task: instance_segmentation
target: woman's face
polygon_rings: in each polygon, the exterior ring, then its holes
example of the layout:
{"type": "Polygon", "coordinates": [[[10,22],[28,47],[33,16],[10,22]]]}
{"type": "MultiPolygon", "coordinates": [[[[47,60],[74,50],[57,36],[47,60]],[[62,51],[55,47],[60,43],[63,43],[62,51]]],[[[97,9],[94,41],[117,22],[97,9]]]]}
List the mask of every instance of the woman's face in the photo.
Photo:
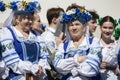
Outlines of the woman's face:
{"type": "Polygon", "coordinates": [[[113,33],[115,28],[114,27],[113,23],[111,22],[104,22],[101,27],[102,38],[103,37],[107,39],[110,39],[113,33]]]}
{"type": "Polygon", "coordinates": [[[21,20],[20,21],[18,17],[18,26],[21,26],[21,29],[24,31],[29,31],[31,29],[32,23],[32,18],[30,18],[27,16],[21,20]]]}
{"type": "Polygon", "coordinates": [[[82,23],[78,21],[74,21],[74,22],[68,24],[68,30],[70,34],[73,39],[76,38],[78,38],[82,36],[83,34],[84,36],[85,31],[85,27],[82,23]]]}
{"type": "Polygon", "coordinates": [[[42,23],[40,19],[40,16],[38,14],[34,14],[34,18],[33,22],[32,29],[40,32],[43,32],[42,28],[41,30],[42,23]]]}

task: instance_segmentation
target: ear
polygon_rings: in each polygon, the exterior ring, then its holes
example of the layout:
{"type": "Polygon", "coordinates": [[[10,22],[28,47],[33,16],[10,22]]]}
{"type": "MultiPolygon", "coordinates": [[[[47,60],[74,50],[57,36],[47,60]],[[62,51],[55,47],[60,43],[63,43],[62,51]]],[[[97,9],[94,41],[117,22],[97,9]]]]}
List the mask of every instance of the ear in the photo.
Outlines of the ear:
{"type": "Polygon", "coordinates": [[[56,24],[57,22],[57,18],[54,17],[52,20],[52,23],[56,24]]]}
{"type": "Polygon", "coordinates": [[[18,25],[19,23],[20,22],[18,18],[16,18],[15,21],[15,25],[18,25]]]}

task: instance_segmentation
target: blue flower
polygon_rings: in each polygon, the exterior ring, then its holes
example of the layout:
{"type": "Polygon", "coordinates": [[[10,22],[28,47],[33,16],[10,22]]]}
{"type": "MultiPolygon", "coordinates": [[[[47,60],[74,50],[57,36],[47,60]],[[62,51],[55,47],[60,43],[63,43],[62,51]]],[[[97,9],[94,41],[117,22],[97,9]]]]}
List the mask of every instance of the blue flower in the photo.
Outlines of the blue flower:
{"type": "Polygon", "coordinates": [[[2,0],[1,2],[0,0],[0,11],[2,12],[6,10],[5,5],[2,0]]]}
{"type": "Polygon", "coordinates": [[[120,25],[120,17],[118,21],[119,23],[120,25]]]}
{"type": "Polygon", "coordinates": [[[9,4],[11,4],[11,8],[13,11],[18,10],[17,2],[19,1],[14,2],[16,1],[14,1],[9,4]]]}
{"type": "Polygon", "coordinates": [[[39,3],[35,2],[30,2],[29,5],[24,9],[27,11],[31,12],[32,13],[36,12],[36,8],[38,7],[37,4],[39,3]]]}
{"type": "Polygon", "coordinates": [[[46,26],[47,25],[42,24],[41,29],[44,30],[45,30],[46,26]]]}
{"type": "Polygon", "coordinates": [[[28,5],[25,9],[25,11],[29,11],[29,12],[33,13],[35,9],[32,5],[28,5]]]}
{"type": "Polygon", "coordinates": [[[73,17],[72,14],[68,15],[64,14],[62,17],[64,18],[64,22],[68,23],[72,21],[73,21],[73,17]]]}
{"type": "Polygon", "coordinates": [[[62,15],[62,20],[61,18],[63,24],[64,23],[68,23],[73,21],[78,20],[82,23],[84,24],[88,22],[88,21],[92,19],[92,16],[87,12],[89,11],[84,11],[84,12],[77,8],[73,9],[75,10],[72,9],[67,12],[70,14],[66,14],[68,13],[62,15]]]}

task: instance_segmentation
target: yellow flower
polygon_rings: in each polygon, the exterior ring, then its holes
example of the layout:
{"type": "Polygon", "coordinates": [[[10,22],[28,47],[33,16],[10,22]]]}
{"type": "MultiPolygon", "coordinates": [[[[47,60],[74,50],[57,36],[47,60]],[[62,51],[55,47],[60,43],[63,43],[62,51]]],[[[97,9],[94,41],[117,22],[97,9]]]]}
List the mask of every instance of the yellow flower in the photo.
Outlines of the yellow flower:
{"type": "Polygon", "coordinates": [[[23,1],[22,3],[24,7],[28,6],[29,2],[28,4],[26,1],[23,1]]]}
{"type": "Polygon", "coordinates": [[[10,3],[4,5],[7,6],[5,7],[11,8],[11,7],[10,3]]]}
{"type": "Polygon", "coordinates": [[[81,8],[79,8],[82,13],[85,13],[85,9],[81,8]]]}

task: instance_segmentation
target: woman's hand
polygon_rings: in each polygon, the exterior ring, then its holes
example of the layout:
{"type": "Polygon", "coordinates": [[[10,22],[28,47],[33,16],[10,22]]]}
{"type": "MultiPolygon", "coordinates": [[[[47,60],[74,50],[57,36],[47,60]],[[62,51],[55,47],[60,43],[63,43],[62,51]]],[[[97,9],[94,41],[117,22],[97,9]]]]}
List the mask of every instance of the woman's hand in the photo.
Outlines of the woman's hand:
{"type": "Polygon", "coordinates": [[[86,60],[86,56],[81,56],[77,57],[78,62],[81,63],[86,60]]]}
{"type": "Polygon", "coordinates": [[[106,69],[106,65],[109,63],[105,61],[102,61],[101,67],[102,69],[106,69]]]}
{"type": "Polygon", "coordinates": [[[36,73],[38,77],[43,75],[43,70],[41,66],[39,66],[39,69],[37,73],[36,73]]]}

